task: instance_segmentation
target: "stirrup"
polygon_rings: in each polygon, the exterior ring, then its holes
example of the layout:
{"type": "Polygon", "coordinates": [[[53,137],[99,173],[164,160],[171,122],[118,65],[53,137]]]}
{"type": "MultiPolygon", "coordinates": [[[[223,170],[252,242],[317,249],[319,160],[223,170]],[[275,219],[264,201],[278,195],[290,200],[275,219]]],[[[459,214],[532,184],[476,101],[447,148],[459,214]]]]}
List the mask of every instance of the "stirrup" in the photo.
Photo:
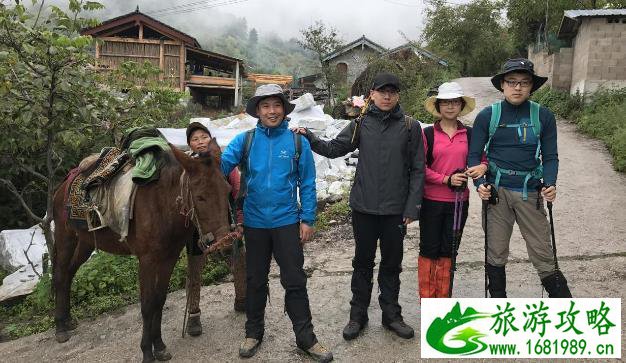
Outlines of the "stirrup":
{"type": "Polygon", "coordinates": [[[88,231],[90,232],[95,231],[107,227],[103,222],[103,217],[97,206],[98,205],[94,205],[88,209],[86,221],[87,221],[88,231]]]}

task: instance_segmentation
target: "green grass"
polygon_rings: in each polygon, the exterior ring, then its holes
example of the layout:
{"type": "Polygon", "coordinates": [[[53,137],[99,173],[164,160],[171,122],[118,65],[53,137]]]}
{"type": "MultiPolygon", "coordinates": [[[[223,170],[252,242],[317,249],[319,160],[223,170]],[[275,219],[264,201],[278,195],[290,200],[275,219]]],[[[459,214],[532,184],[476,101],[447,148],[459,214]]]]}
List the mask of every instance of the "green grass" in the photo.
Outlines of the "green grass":
{"type": "MultiPolygon", "coordinates": [[[[73,317],[79,319],[91,318],[137,302],[139,298],[138,273],[138,260],[131,256],[117,256],[102,252],[98,252],[87,261],[78,271],[72,285],[71,296],[71,309],[73,317]]],[[[51,285],[50,275],[45,275],[38,284],[34,292],[19,302],[8,306],[0,306],[0,319],[2,323],[0,335],[13,339],[48,330],[54,326],[53,312],[54,308],[54,302],[51,293],[51,285]]],[[[218,281],[228,274],[228,268],[223,261],[210,260],[203,271],[202,278],[204,286],[218,281]]],[[[169,292],[184,289],[187,266],[186,254],[184,250],[174,269],[170,282],[169,292]]]]}
{"type": "Polygon", "coordinates": [[[331,204],[327,204],[323,211],[318,214],[316,225],[316,229],[319,231],[327,230],[330,226],[329,221],[334,220],[341,222],[346,219],[349,214],[351,210],[349,206],[348,199],[345,195],[341,200],[335,203],[331,204]]]}

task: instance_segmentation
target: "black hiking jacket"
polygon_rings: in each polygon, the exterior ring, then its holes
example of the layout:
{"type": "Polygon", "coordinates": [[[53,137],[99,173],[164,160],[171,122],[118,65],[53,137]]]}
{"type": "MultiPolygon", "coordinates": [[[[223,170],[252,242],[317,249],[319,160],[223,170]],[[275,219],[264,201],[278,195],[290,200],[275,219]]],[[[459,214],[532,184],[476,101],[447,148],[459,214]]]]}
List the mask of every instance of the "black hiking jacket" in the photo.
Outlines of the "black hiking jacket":
{"type": "Polygon", "coordinates": [[[306,136],[314,152],[329,158],[338,158],[359,148],[359,158],[354,181],[350,195],[350,207],[358,212],[376,215],[401,215],[415,220],[419,219],[419,211],[422,199],[424,180],[424,152],[420,122],[411,122],[410,137],[402,108],[398,105],[390,112],[382,112],[372,104],[366,115],[359,124],[358,129],[355,136],[356,120],[351,121],[333,140],[324,141],[308,130],[306,136]]]}

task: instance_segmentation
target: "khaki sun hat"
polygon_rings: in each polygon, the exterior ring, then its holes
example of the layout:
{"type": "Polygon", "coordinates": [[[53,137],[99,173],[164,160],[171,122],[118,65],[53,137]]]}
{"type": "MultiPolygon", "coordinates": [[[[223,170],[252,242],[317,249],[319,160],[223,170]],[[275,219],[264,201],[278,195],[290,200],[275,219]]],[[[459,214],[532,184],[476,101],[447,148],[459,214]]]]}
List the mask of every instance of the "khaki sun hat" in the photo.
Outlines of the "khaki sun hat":
{"type": "Polygon", "coordinates": [[[279,85],[275,84],[266,84],[258,87],[255,92],[254,96],[248,100],[246,107],[246,112],[250,115],[255,118],[259,118],[259,117],[256,111],[256,108],[258,104],[262,99],[270,97],[278,97],[282,101],[285,113],[285,117],[295,109],[295,105],[289,102],[283,93],[282,89],[279,85]]]}
{"type": "Polygon", "coordinates": [[[461,98],[465,101],[465,105],[459,115],[460,117],[469,113],[474,109],[476,104],[474,98],[464,95],[462,88],[457,82],[447,82],[440,85],[438,89],[438,94],[427,98],[424,104],[425,109],[436,117],[441,117],[441,114],[436,110],[435,104],[437,99],[450,99],[461,98]]]}

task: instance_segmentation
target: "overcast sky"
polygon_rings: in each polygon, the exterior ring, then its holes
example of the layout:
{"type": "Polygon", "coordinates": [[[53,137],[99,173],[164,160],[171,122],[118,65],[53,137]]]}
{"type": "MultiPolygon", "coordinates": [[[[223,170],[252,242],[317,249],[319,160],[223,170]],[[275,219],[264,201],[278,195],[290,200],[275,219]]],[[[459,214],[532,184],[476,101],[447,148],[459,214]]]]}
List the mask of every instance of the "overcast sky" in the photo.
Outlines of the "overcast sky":
{"type": "MultiPolygon", "coordinates": [[[[337,29],[343,41],[347,43],[363,35],[385,47],[390,48],[405,43],[400,31],[412,40],[418,40],[423,26],[425,5],[423,0],[263,0],[185,0],[181,1],[147,0],[124,1],[120,0],[100,0],[108,8],[97,16],[104,19],[132,12],[138,4],[140,10],[172,26],[176,27],[201,40],[203,31],[207,31],[217,24],[232,22],[233,17],[246,18],[249,29],[256,28],[261,36],[274,33],[283,39],[298,38],[300,30],[319,20],[337,29]],[[180,12],[175,14],[155,13],[155,11],[167,8],[180,12]]],[[[54,0],[45,2],[65,5],[68,1],[60,0],[54,0]]],[[[449,0],[450,3],[464,3],[468,0],[449,0]]]]}

